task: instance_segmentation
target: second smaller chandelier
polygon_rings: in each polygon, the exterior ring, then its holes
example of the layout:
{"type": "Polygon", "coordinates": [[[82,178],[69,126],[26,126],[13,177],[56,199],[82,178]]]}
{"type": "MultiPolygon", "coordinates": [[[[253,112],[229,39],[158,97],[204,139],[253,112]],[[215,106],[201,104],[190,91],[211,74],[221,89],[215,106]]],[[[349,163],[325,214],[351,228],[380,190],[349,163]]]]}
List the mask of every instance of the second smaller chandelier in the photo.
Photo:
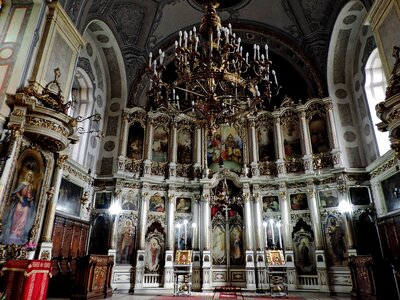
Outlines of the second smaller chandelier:
{"type": "Polygon", "coordinates": [[[221,22],[216,10],[219,5],[218,1],[205,1],[204,8],[205,12],[198,33],[195,26],[189,33],[180,31],[178,40],[175,41],[175,54],[174,58],[175,74],[172,79],[162,75],[166,68],[164,61],[165,54],[160,48],[158,58],[154,60],[151,52],[147,71],[150,81],[148,95],[153,108],[163,107],[173,116],[183,115],[194,123],[204,125],[212,132],[221,124],[232,123],[241,118],[254,113],[266,103],[270,102],[272,97],[278,93],[279,88],[275,72],[271,68],[272,63],[269,59],[267,44],[262,48],[254,43],[252,55],[247,52],[243,55],[243,46],[240,38],[233,33],[231,24],[226,27],[221,27],[221,22]]]}

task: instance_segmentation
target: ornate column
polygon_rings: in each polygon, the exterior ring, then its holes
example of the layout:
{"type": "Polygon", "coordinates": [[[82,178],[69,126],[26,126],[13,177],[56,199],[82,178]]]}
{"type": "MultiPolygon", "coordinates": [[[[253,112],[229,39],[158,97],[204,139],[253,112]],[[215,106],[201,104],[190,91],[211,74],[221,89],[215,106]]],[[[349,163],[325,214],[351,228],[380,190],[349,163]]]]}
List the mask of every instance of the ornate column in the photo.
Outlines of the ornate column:
{"type": "Polygon", "coordinates": [[[47,207],[41,239],[41,242],[39,256],[42,259],[51,260],[52,242],[52,235],[57,202],[59,194],[62,176],[63,170],[63,165],[66,160],[68,156],[64,154],[58,153],[57,156],[56,163],[52,178],[51,189],[48,193],[49,198],[48,200],[47,207]]]}
{"type": "Polygon", "coordinates": [[[211,246],[210,247],[211,238],[210,240],[211,234],[211,220],[210,197],[210,191],[208,187],[203,190],[203,194],[202,199],[200,203],[200,207],[201,213],[199,222],[200,222],[199,226],[200,234],[200,244],[201,250],[210,250],[211,246]]]}
{"type": "Polygon", "coordinates": [[[150,120],[149,120],[147,124],[146,137],[146,141],[144,144],[146,148],[145,147],[145,151],[144,170],[144,177],[150,177],[151,173],[152,157],[152,150],[154,130],[154,124],[152,119],[150,120]]]}
{"type": "Polygon", "coordinates": [[[174,227],[175,221],[175,198],[174,191],[170,190],[168,194],[168,210],[167,227],[166,248],[165,258],[166,258],[164,269],[164,288],[169,289],[173,289],[174,285],[173,267],[174,259],[173,261],[175,251],[174,247],[175,235],[175,225],[174,227]]]}
{"type": "Polygon", "coordinates": [[[292,241],[290,229],[291,219],[290,221],[289,201],[287,197],[286,188],[286,184],[282,183],[280,188],[279,197],[279,201],[281,213],[282,225],[282,235],[284,246],[286,251],[289,250],[293,251],[292,242],[292,241]]]}
{"type": "MultiPolygon", "coordinates": [[[[257,251],[263,250],[264,248],[263,228],[262,213],[262,201],[260,201],[261,197],[257,192],[253,194],[254,203],[255,223],[255,231],[256,237],[255,235],[256,241],[256,247],[257,251]]],[[[254,186],[253,187],[253,191],[258,189],[258,185],[254,186]]]]}
{"type": "Polygon", "coordinates": [[[315,245],[316,249],[323,249],[323,243],[321,225],[320,212],[319,214],[318,202],[316,198],[316,193],[315,188],[312,183],[313,182],[309,182],[308,187],[307,193],[308,195],[308,205],[310,212],[311,219],[314,233],[314,237],[315,245]]]}
{"type": "Polygon", "coordinates": [[[255,221],[256,243],[256,259],[257,281],[257,289],[263,290],[267,289],[266,280],[266,268],[264,247],[265,243],[264,243],[262,215],[262,203],[261,198],[258,192],[259,188],[259,185],[254,185],[253,188],[254,195],[253,193],[254,205],[255,221]]]}
{"type": "Polygon", "coordinates": [[[118,163],[118,171],[124,172],[125,168],[125,162],[128,142],[129,124],[129,113],[125,111],[123,111],[122,116],[123,123],[121,135],[120,135],[122,138],[121,142],[121,146],[119,150],[118,163]]]}
{"type": "Polygon", "coordinates": [[[121,135],[122,139],[121,142],[121,146],[119,151],[119,155],[122,156],[126,157],[127,148],[128,144],[129,126],[129,114],[128,112],[124,110],[122,114],[123,126],[122,125],[121,135]]]}
{"type": "Polygon", "coordinates": [[[143,288],[143,281],[145,266],[145,238],[147,223],[147,218],[149,206],[149,202],[148,191],[142,191],[142,208],[140,212],[139,227],[138,233],[139,235],[139,242],[136,261],[135,275],[135,279],[134,288],[143,288]]]}
{"type": "Polygon", "coordinates": [[[334,168],[342,168],[341,155],[341,151],[339,147],[339,143],[338,141],[333,112],[333,105],[330,99],[325,104],[326,109],[327,113],[328,131],[329,139],[329,143],[332,148],[331,152],[333,160],[334,166],[334,168]]]}
{"type": "Polygon", "coordinates": [[[146,230],[147,220],[149,205],[149,200],[148,193],[149,192],[145,191],[142,194],[142,208],[140,213],[139,230],[139,249],[141,250],[145,250],[145,240],[146,230]]]}
{"type": "Polygon", "coordinates": [[[274,119],[274,134],[276,143],[278,158],[276,164],[277,162],[278,177],[286,176],[285,161],[285,155],[283,141],[280,116],[275,113],[273,113],[274,119]]]}
{"type": "Polygon", "coordinates": [[[248,123],[250,126],[250,142],[249,144],[251,148],[251,158],[250,156],[251,162],[251,173],[253,177],[256,176],[260,176],[259,172],[258,163],[259,159],[258,154],[258,142],[256,136],[256,131],[255,126],[256,122],[256,118],[253,117],[249,117],[249,121],[248,123]]]}
{"type": "Polygon", "coordinates": [[[200,207],[201,211],[200,220],[200,245],[202,252],[203,277],[202,286],[202,291],[207,291],[212,289],[211,267],[212,261],[210,248],[211,234],[211,220],[210,197],[210,190],[208,186],[204,186],[202,199],[200,203],[200,207]]]}
{"type": "Polygon", "coordinates": [[[313,171],[313,157],[310,137],[308,124],[306,116],[306,112],[303,109],[298,111],[300,111],[301,132],[303,139],[303,143],[304,151],[305,155],[303,157],[303,161],[306,175],[308,173],[312,173],[313,171]]]}
{"type": "Polygon", "coordinates": [[[171,120],[171,135],[170,148],[171,152],[170,159],[171,161],[169,165],[169,177],[172,178],[176,177],[176,173],[177,151],[177,125],[174,119],[172,122],[171,120]]]}
{"type": "Polygon", "coordinates": [[[196,125],[195,130],[195,135],[194,154],[194,173],[196,178],[202,177],[201,176],[202,154],[202,136],[201,127],[198,125],[196,125]]]}
{"type": "Polygon", "coordinates": [[[245,228],[245,246],[246,250],[252,250],[254,249],[253,240],[253,224],[254,219],[252,216],[251,206],[250,197],[250,192],[251,191],[247,190],[243,193],[244,204],[245,228]]]}
{"type": "Polygon", "coordinates": [[[195,226],[193,226],[192,243],[192,249],[195,250],[199,250],[199,238],[198,234],[200,218],[199,217],[199,205],[200,195],[195,195],[193,201],[192,200],[193,206],[193,210],[192,208],[193,216],[193,224],[194,222],[195,226]]]}
{"type": "Polygon", "coordinates": [[[167,242],[166,249],[169,250],[174,250],[175,240],[175,201],[176,197],[173,192],[171,190],[168,196],[168,217],[167,238],[167,242]]]}

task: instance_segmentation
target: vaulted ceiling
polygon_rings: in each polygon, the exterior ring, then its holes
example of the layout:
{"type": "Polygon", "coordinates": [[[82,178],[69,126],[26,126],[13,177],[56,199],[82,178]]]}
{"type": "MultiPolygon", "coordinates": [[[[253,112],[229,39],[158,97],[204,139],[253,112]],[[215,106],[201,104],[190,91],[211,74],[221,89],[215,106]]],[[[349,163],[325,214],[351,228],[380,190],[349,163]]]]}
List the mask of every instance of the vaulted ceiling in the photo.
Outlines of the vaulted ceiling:
{"type": "MultiPolygon", "coordinates": [[[[286,85],[284,92],[289,95],[296,90],[300,98],[320,96],[327,96],[326,79],[326,66],[330,37],[338,14],[348,0],[221,0],[219,14],[224,25],[231,23],[234,30],[242,39],[243,43],[250,45],[256,43],[261,45],[268,43],[279,76],[286,85]]],[[[127,85],[130,89],[134,89],[146,64],[149,51],[155,52],[159,48],[167,49],[173,45],[179,30],[189,30],[194,26],[198,26],[203,14],[200,0],[81,0],[65,0],[60,1],[82,34],[86,30],[91,21],[99,20],[107,24],[113,33],[124,58],[127,77],[127,85]]],[[[363,6],[369,8],[373,0],[364,0],[363,6]]]]}

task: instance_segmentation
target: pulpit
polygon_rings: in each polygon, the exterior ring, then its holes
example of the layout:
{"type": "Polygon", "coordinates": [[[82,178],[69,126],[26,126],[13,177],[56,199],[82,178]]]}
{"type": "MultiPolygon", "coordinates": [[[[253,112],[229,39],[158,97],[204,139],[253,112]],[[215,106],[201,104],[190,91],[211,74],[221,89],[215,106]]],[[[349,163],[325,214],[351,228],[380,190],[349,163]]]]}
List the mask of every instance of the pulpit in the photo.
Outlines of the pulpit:
{"type": "Polygon", "coordinates": [[[113,256],[91,254],[87,256],[77,259],[77,270],[74,287],[73,287],[71,299],[97,299],[111,297],[112,293],[111,283],[112,269],[114,262],[113,256]]]}
{"type": "Polygon", "coordinates": [[[11,260],[6,262],[1,271],[3,285],[1,291],[4,292],[7,300],[42,300],[46,299],[49,278],[51,275],[51,261],[39,260],[11,260]]]}

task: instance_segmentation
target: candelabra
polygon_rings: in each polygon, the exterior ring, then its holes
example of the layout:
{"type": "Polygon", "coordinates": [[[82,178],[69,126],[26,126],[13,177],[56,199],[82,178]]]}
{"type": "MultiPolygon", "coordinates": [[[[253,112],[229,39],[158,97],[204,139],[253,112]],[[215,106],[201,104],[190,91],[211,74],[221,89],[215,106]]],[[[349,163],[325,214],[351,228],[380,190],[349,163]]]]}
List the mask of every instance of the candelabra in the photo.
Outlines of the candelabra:
{"type": "Polygon", "coordinates": [[[178,40],[175,41],[175,55],[173,60],[175,67],[176,79],[172,81],[162,74],[167,69],[164,63],[165,53],[160,49],[155,60],[150,52],[149,64],[146,71],[150,80],[148,95],[152,105],[155,108],[163,107],[172,115],[183,115],[191,121],[208,127],[209,133],[217,128],[219,124],[230,123],[250,114],[254,113],[266,103],[270,102],[273,96],[278,94],[279,88],[275,72],[271,67],[272,62],[269,58],[267,44],[262,50],[259,45],[254,44],[252,58],[249,53],[243,54],[243,46],[240,38],[233,33],[231,24],[226,27],[221,26],[220,18],[217,14],[218,1],[204,1],[204,14],[198,33],[195,26],[189,33],[180,31],[178,40]]]}

